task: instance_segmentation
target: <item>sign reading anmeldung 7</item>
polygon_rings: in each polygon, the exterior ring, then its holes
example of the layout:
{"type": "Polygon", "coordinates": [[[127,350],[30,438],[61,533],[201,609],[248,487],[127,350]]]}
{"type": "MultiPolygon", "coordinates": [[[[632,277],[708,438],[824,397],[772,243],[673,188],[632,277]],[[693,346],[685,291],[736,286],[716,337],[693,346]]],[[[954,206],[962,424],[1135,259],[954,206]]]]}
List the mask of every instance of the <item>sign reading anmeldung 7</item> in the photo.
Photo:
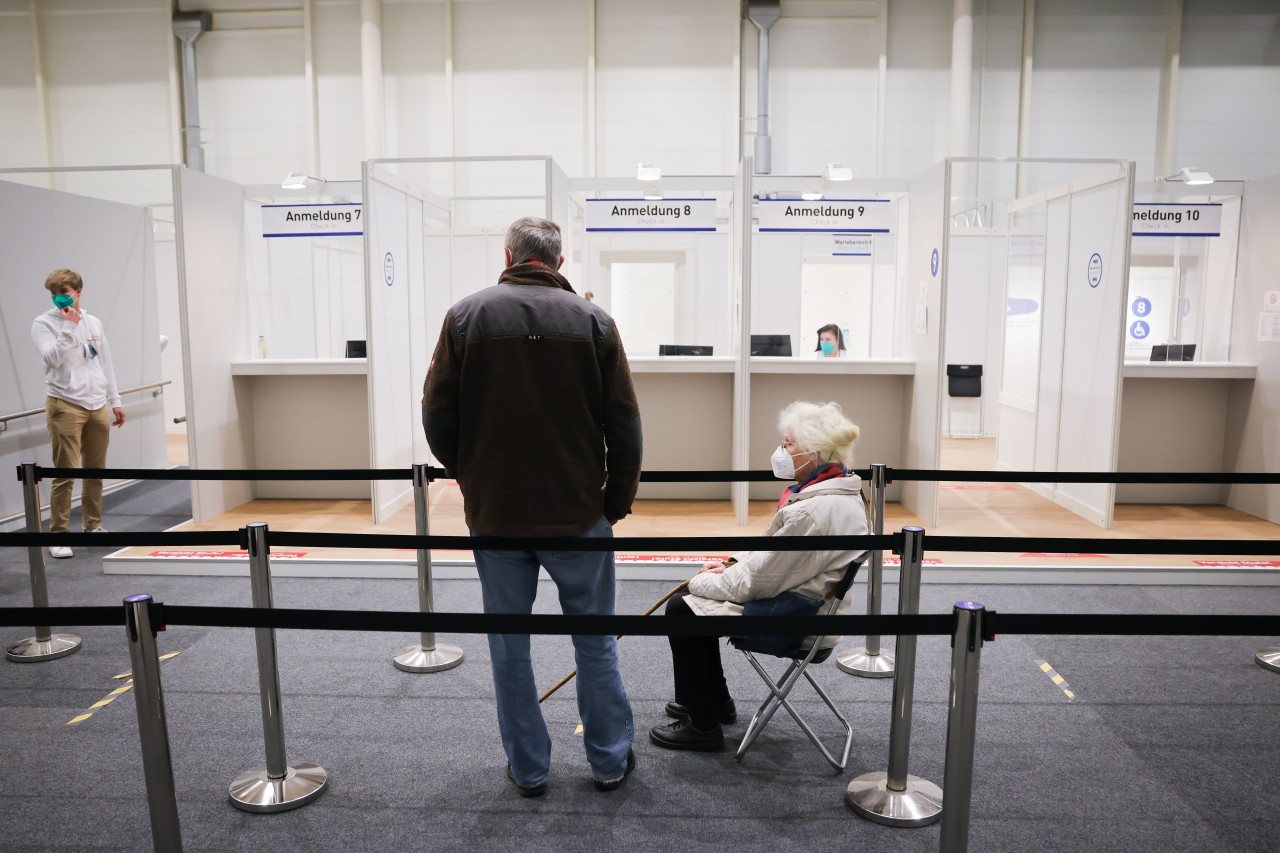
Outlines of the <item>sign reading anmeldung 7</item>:
{"type": "Polygon", "coordinates": [[[761,198],[758,209],[759,232],[879,233],[892,233],[892,201],[887,199],[826,199],[818,201],[807,201],[791,199],[771,199],[761,198]]]}
{"type": "Polygon", "coordinates": [[[358,236],[363,235],[362,204],[358,202],[284,205],[263,205],[261,210],[263,222],[262,234],[264,238],[289,237],[338,236],[358,236]]]}

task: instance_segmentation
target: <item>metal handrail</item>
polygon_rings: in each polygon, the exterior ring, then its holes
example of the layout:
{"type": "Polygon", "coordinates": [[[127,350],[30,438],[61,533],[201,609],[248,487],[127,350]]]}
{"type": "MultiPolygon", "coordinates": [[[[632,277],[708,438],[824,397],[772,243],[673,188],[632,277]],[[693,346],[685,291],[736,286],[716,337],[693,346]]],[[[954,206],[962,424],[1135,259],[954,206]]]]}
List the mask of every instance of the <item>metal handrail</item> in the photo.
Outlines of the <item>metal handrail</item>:
{"type": "MultiPolygon", "coordinates": [[[[41,408],[0,416],[0,431],[4,431],[8,421],[36,415],[45,412],[45,408],[41,408]]],[[[120,396],[152,389],[160,389],[167,385],[172,384],[172,379],[119,391],[120,396]]],[[[163,392],[158,390],[153,393],[153,397],[160,396],[163,392]]]]}

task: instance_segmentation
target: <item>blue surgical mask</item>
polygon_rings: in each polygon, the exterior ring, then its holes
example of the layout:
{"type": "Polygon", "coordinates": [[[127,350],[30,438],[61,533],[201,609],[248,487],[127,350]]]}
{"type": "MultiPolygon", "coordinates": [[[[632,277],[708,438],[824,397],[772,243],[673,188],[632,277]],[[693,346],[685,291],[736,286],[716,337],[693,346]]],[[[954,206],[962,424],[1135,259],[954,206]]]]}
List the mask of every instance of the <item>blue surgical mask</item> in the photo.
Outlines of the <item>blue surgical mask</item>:
{"type": "Polygon", "coordinates": [[[58,293],[60,294],[53,295],[52,300],[55,305],[58,309],[70,308],[74,303],[74,298],[69,295],[58,293]]]}
{"type": "Polygon", "coordinates": [[[830,356],[835,348],[835,342],[823,341],[819,343],[824,356],[830,356]]]}

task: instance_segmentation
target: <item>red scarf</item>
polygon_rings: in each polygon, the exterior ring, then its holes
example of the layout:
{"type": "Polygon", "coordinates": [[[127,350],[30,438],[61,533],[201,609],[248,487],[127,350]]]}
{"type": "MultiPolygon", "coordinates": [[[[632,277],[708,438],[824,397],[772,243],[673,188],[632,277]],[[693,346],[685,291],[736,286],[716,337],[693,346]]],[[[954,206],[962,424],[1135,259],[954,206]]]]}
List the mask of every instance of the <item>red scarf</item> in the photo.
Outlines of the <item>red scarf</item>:
{"type": "Polygon", "coordinates": [[[815,484],[827,480],[847,476],[847,471],[842,463],[832,462],[826,464],[812,473],[806,481],[802,484],[797,483],[784,488],[777,508],[781,509],[786,506],[790,497],[815,484]]]}

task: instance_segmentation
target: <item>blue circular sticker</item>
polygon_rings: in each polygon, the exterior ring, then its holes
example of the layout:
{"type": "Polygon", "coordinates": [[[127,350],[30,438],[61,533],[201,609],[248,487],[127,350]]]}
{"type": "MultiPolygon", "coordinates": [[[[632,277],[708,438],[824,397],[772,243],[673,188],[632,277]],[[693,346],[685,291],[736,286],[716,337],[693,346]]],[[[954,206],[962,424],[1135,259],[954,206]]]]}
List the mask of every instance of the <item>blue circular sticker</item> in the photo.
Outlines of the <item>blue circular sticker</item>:
{"type": "Polygon", "coordinates": [[[1133,302],[1132,307],[1133,314],[1138,317],[1145,317],[1149,315],[1152,308],[1152,304],[1148,299],[1140,297],[1133,302]]]}
{"type": "Polygon", "coordinates": [[[1144,321],[1138,320],[1131,324],[1129,329],[1131,337],[1137,340],[1144,340],[1150,335],[1150,328],[1148,323],[1144,321]]]}
{"type": "Polygon", "coordinates": [[[387,252],[384,257],[384,267],[383,265],[384,278],[387,286],[392,286],[394,279],[394,259],[391,252],[387,252]]]}
{"type": "Polygon", "coordinates": [[[932,251],[930,262],[931,275],[935,277],[938,275],[940,262],[939,250],[935,247],[932,251]]]}
{"type": "Polygon", "coordinates": [[[1186,317],[1190,315],[1191,311],[1191,299],[1188,297],[1183,297],[1181,301],[1181,313],[1182,317],[1186,317]]]}
{"type": "Polygon", "coordinates": [[[1095,252],[1089,259],[1088,266],[1088,279],[1090,288],[1097,288],[1101,282],[1103,269],[1101,254],[1095,252]]]}

